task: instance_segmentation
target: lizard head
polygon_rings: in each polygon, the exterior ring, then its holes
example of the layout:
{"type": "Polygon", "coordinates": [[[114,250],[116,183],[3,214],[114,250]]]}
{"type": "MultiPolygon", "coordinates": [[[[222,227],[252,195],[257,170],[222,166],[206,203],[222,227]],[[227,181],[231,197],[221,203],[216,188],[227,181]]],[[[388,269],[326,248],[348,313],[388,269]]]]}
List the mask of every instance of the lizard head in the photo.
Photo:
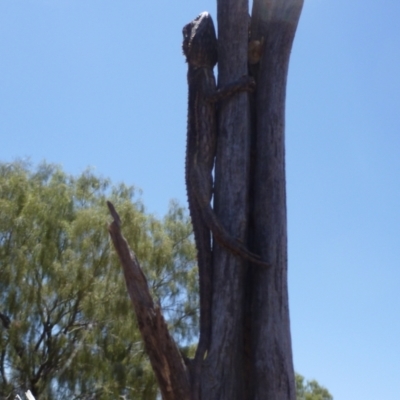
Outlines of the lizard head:
{"type": "Polygon", "coordinates": [[[183,43],[182,48],[188,64],[194,67],[209,67],[213,68],[217,62],[217,42],[215,30],[211,15],[207,12],[203,12],[195,19],[183,27],[183,43]]]}

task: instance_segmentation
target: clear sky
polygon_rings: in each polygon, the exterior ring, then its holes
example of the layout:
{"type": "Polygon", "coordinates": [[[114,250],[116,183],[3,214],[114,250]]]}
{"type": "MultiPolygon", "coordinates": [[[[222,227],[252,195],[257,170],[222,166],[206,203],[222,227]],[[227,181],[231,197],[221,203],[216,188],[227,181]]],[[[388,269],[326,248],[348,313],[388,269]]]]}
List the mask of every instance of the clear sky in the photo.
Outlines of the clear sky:
{"type": "MultiPolygon", "coordinates": [[[[292,52],[287,93],[287,166],[289,233],[289,277],[292,332],[295,369],[309,379],[314,378],[329,389],[336,400],[361,400],[400,399],[400,38],[400,2],[396,0],[306,0],[292,52]]],[[[18,157],[30,157],[35,164],[43,160],[61,164],[67,173],[78,174],[91,165],[99,175],[141,187],[147,211],[163,216],[172,197],[185,206],[184,157],[186,122],[186,67],[181,50],[181,28],[201,11],[208,10],[214,15],[216,6],[212,0],[164,1],[1,0],[0,8],[0,161],[11,161],[18,157]]]]}

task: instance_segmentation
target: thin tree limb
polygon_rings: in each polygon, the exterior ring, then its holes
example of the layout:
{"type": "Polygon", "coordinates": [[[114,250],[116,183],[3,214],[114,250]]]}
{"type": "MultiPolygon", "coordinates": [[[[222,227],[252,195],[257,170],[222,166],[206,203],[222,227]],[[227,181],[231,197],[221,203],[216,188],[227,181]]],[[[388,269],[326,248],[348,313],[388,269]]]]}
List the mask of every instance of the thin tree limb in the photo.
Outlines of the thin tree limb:
{"type": "Polygon", "coordinates": [[[169,332],[159,306],[155,304],[149,291],[147,280],[134,253],[129,247],[121,232],[121,220],[112,203],[108,201],[107,203],[110,213],[114,220],[108,227],[109,232],[123,269],[127,290],[134,308],[138,324],[144,343],[146,352],[148,355],[164,400],[190,399],[190,386],[189,375],[183,359],[175,342],[169,332]]]}

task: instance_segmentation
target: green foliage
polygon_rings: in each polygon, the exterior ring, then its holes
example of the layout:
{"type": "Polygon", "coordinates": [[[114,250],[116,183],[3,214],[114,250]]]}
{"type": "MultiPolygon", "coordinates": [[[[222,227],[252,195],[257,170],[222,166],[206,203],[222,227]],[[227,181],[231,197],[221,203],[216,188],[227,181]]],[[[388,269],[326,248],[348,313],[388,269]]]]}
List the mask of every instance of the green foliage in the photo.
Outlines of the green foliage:
{"type": "Polygon", "coordinates": [[[115,399],[122,395],[129,399],[155,399],[157,387],[150,366],[144,353],[118,260],[114,254],[107,230],[108,213],[106,199],[114,202],[123,222],[123,232],[141,262],[154,295],[161,303],[175,337],[181,343],[191,344],[197,322],[197,284],[194,246],[191,237],[191,226],[185,212],[176,204],[172,202],[168,215],[162,220],[144,214],[144,206],[136,199],[134,188],[123,185],[114,186],[107,180],[94,176],[89,170],[76,178],[66,175],[58,166],[42,164],[34,172],[27,163],[0,164],[0,398],[12,398],[29,388],[37,399],[115,399]]]}
{"type": "Polygon", "coordinates": [[[309,381],[305,381],[304,377],[296,373],[296,396],[297,400],[333,400],[332,396],[327,389],[319,385],[317,381],[313,380],[309,381]]]}

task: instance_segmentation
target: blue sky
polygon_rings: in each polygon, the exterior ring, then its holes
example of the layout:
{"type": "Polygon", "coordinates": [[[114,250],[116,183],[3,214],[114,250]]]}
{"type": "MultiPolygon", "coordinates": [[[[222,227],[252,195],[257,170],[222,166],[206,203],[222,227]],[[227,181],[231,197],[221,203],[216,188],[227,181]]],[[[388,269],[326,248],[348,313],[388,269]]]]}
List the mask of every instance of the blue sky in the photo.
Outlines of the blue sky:
{"type": "MultiPolygon", "coordinates": [[[[358,399],[369,400],[400,398],[400,112],[400,2],[393,0],[382,2],[367,0],[306,0],[292,52],[287,93],[287,161],[289,240],[289,277],[292,332],[295,368],[308,379],[315,378],[329,389],[336,400],[358,399]]],[[[4,0],[0,4],[0,161],[11,161],[18,157],[30,157],[35,164],[44,159],[61,164],[68,173],[78,174],[88,166],[94,167],[97,173],[141,188],[147,210],[160,216],[166,212],[170,198],[175,198],[185,205],[184,162],[186,119],[186,67],[181,51],[181,28],[201,11],[208,10],[215,16],[215,3],[209,0],[152,3],[148,1],[4,0]]]]}

